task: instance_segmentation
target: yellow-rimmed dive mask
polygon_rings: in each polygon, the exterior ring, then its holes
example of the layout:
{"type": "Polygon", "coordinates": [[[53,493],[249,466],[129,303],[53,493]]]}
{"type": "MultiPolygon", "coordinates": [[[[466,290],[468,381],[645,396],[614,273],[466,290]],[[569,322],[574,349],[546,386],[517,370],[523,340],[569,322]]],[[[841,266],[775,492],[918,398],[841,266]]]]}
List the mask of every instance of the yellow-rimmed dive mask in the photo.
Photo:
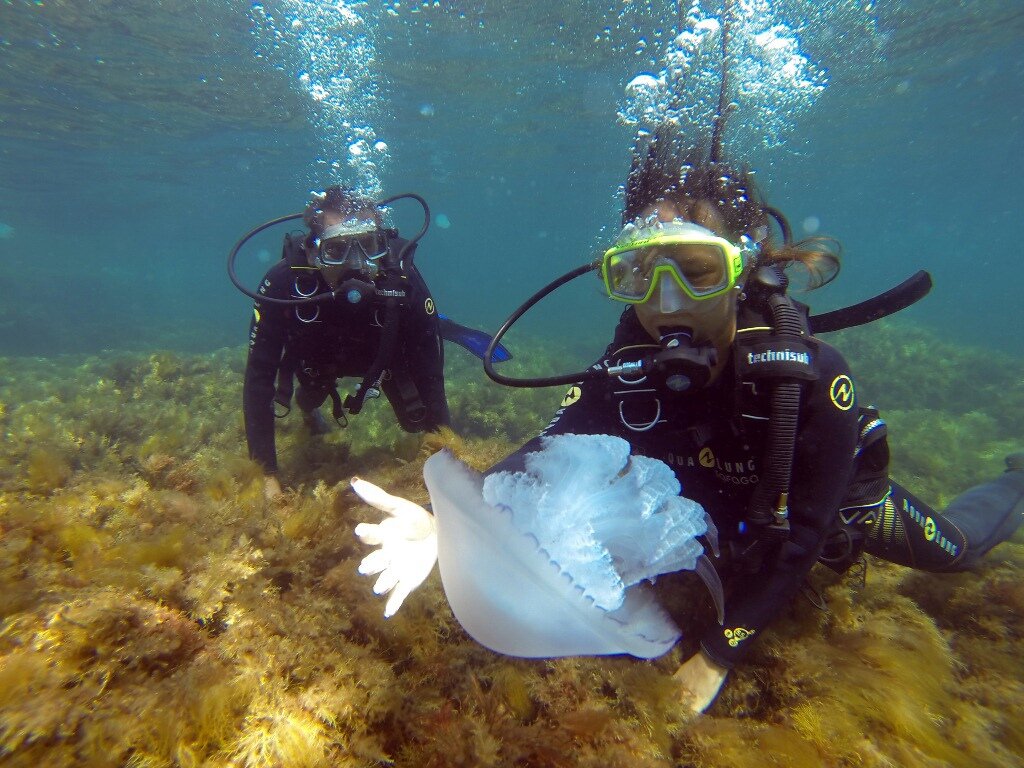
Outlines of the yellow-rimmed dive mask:
{"type": "Polygon", "coordinates": [[[738,246],[691,222],[672,221],[639,226],[628,224],[623,230],[616,244],[605,252],[602,262],[602,277],[609,296],[613,299],[632,304],[647,303],[661,283],[660,298],[663,312],[679,311],[685,304],[685,297],[697,302],[721,296],[735,287],[739,277],[759,252],[759,247],[745,235],[738,246]]]}
{"type": "Polygon", "coordinates": [[[316,250],[313,257],[313,266],[320,268],[343,268],[367,274],[375,274],[378,269],[377,262],[388,253],[388,233],[380,229],[373,220],[356,219],[340,223],[326,228],[315,242],[316,250]]]}

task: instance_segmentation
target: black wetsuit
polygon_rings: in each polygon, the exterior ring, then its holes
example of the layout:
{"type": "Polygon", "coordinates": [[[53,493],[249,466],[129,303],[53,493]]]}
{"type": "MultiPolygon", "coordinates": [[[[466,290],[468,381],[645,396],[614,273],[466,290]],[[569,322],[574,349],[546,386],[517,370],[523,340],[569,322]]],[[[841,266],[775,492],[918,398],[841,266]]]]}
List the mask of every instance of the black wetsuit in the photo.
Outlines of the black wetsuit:
{"type": "MultiPolygon", "coordinates": [[[[674,469],[684,496],[700,503],[716,523],[723,549],[745,549],[750,542],[739,532],[764,459],[770,396],[747,381],[737,386],[732,361],[711,386],[685,395],[654,387],[645,379],[603,378],[570,387],[557,414],[540,436],[565,433],[617,435],[630,441],[634,453],[662,460],[674,469]]],[[[797,593],[822,551],[824,541],[836,528],[839,508],[847,494],[858,438],[858,408],[847,364],[839,352],[819,340],[818,379],[807,384],[802,395],[789,499],[791,531],[788,540],[770,550],[756,571],[736,566],[722,574],[728,586],[724,626],[713,625],[702,638],[702,647],[715,662],[730,668],[775,616],[797,593]]],[[[956,568],[966,547],[954,545],[955,527],[894,484],[887,508],[875,524],[883,536],[868,535],[868,551],[899,561],[893,554],[902,554],[907,564],[943,569],[956,568]],[[930,519],[928,539],[923,520],[930,519]]],[[[596,365],[606,367],[638,358],[653,345],[632,310],[626,310],[605,355],[596,365]]],[[[539,436],[489,471],[522,470],[524,454],[539,449],[539,436]]],[[[1024,472],[1018,472],[1020,483],[1019,500],[1024,491],[1024,472]]]]}
{"type": "MultiPolygon", "coordinates": [[[[250,328],[249,351],[244,384],[243,405],[249,453],[269,474],[277,471],[274,431],[274,400],[290,399],[292,375],[298,380],[297,405],[306,412],[320,406],[335,390],[337,378],[364,376],[372,365],[380,345],[384,309],[383,300],[370,297],[353,305],[340,295],[337,299],[313,304],[287,306],[256,301],[250,328]]],[[[443,348],[437,312],[425,282],[412,261],[412,252],[407,254],[401,283],[407,295],[400,309],[397,345],[380,384],[404,430],[411,432],[434,430],[450,422],[443,377],[443,348]]],[[[284,258],[269,269],[259,287],[259,293],[272,297],[294,299],[330,291],[319,270],[308,265],[297,237],[286,239],[284,258]]],[[[393,237],[388,244],[393,254],[399,254],[407,241],[393,237]]]]}

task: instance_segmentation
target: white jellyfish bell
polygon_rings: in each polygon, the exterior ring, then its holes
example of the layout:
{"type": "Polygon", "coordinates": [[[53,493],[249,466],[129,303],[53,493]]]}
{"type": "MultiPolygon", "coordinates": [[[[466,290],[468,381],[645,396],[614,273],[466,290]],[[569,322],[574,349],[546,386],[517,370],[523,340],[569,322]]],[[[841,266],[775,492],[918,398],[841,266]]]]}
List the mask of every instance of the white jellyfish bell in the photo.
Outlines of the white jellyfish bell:
{"type": "Polygon", "coordinates": [[[657,601],[649,585],[659,574],[686,569],[697,571],[708,585],[722,616],[722,585],[696,537],[703,535],[716,547],[717,532],[700,506],[679,496],[680,486],[671,469],[661,461],[630,455],[628,442],[608,435],[563,435],[542,440],[542,450],[525,456],[525,472],[498,472],[484,478],[443,450],[425,462],[424,475],[435,515],[412,503],[387,494],[363,480],[353,480],[353,488],[368,502],[392,515],[378,525],[360,524],[355,532],[364,542],[381,546],[360,565],[361,573],[380,573],[374,592],[392,592],[384,614],[393,615],[407,595],[428,576],[437,558],[445,594],[457,619],[469,635],[486,647],[503,654],[528,658],[627,653],[642,658],[654,658],[668,651],[680,637],[679,629],[657,601]]]}

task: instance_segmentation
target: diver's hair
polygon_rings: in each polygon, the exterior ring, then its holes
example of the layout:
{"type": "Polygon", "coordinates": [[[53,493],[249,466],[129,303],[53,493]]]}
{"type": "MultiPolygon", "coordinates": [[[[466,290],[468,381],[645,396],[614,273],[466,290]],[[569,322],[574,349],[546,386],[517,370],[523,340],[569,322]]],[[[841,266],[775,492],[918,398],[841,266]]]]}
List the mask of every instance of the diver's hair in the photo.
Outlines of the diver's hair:
{"type": "Polygon", "coordinates": [[[807,278],[802,287],[806,290],[812,290],[832,282],[838,275],[841,265],[842,246],[837,239],[831,237],[815,236],[776,249],[768,238],[761,243],[762,249],[758,259],[758,265],[776,264],[785,269],[794,264],[799,264],[806,272],[807,278]]]}
{"type": "Polygon", "coordinates": [[[711,161],[708,149],[702,146],[686,146],[676,125],[664,122],[644,146],[636,148],[624,192],[623,225],[637,220],[647,210],[658,204],[667,204],[675,209],[675,217],[690,221],[736,241],[745,234],[762,244],[758,264],[778,264],[784,268],[799,262],[807,271],[806,289],[812,289],[830,283],[839,273],[841,247],[835,239],[818,237],[776,247],[773,243],[770,214],[749,170],[745,168],[736,169],[724,161],[711,161]]]}
{"type": "Polygon", "coordinates": [[[677,127],[671,123],[662,123],[645,146],[634,150],[632,165],[626,181],[622,225],[637,218],[643,210],[661,202],[671,202],[683,218],[690,218],[694,205],[715,210],[726,232],[734,238],[767,225],[767,216],[750,172],[746,169],[734,169],[727,162],[710,160],[708,148],[699,145],[687,147],[677,127]]]}
{"type": "Polygon", "coordinates": [[[338,185],[332,185],[321,194],[315,194],[305,208],[303,215],[303,221],[310,231],[311,238],[319,237],[323,230],[323,215],[325,211],[332,211],[345,216],[353,215],[368,210],[372,210],[379,224],[380,215],[376,201],[366,197],[351,188],[338,185]]]}

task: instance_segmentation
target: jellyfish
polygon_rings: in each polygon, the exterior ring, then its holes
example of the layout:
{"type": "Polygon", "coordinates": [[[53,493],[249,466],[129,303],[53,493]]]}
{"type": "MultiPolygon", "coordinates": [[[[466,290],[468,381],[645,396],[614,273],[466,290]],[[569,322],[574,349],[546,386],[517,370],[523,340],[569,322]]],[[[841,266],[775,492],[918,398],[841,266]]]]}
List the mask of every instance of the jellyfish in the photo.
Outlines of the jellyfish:
{"type": "Polygon", "coordinates": [[[358,479],[352,485],[362,497],[392,515],[379,525],[361,524],[355,531],[365,542],[382,546],[363,561],[360,572],[381,574],[373,590],[392,593],[385,612],[391,616],[414,587],[429,575],[436,557],[444,591],[453,612],[465,631],[483,646],[505,655],[532,658],[626,653],[643,659],[664,655],[678,640],[681,632],[657,600],[650,584],[662,573],[694,569],[708,585],[722,616],[722,587],[698,537],[717,545],[716,531],[701,506],[680,496],[679,483],[669,466],[652,458],[629,455],[629,443],[609,435],[561,435],[543,438],[541,450],[526,455],[524,471],[479,475],[445,450],[434,455],[423,466],[434,514],[358,479]]]}

